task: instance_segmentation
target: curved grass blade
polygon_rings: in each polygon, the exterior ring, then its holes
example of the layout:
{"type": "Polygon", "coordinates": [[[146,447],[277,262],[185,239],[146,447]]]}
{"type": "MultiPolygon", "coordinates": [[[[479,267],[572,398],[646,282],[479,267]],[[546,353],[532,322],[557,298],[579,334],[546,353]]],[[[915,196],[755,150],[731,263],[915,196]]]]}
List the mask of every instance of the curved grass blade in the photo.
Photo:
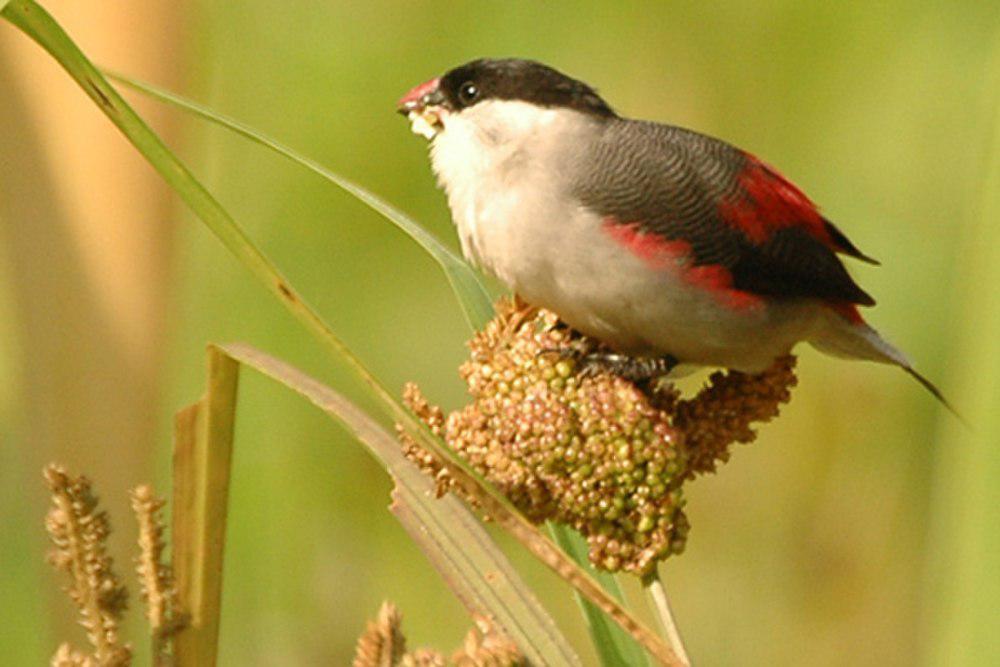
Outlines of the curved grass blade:
{"type": "MultiPolygon", "coordinates": [[[[347,191],[396,224],[436,260],[446,275],[461,306],[467,321],[474,330],[481,329],[494,314],[487,292],[475,271],[461,258],[445,246],[415,221],[363,188],[331,171],[324,166],[241,122],[174,93],[126,75],[104,70],[106,76],[126,86],[160,101],[174,106],[236,133],[297,163],[347,191]]],[[[648,660],[641,647],[595,606],[577,593],[577,598],[596,649],[604,665],[647,665],[648,660]]],[[[567,528],[553,526],[551,533],[561,547],[584,569],[594,575],[608,594],[621,601],[623,596],[613,575],[597,573],[590,568],[585,547],[582,551],[573,539],[580,539],[567,528]]]]}
{"type": "Polygon", "coordinates": [[[121,97],[45,10],[32,0],[10,0],[1,14],[51,54],[161,176],[234,256],[314,335],[359,377],[394,417],[417,426],[409,414],[351,352],[313,308],[306,304],[272,263],[235,222],[232,217],[121,97]]]}
{"type": "Polygon", "coordinates": [[[542,534],[499,492],[438,439],[397,401],[338,337],[314,309],[307,305],[264,254],[258,249],[220,204],[146,125],[44,9],[32,0],[11,0],[2,12],[3,16],[44,48],[68,73],[236,258],[327,348],[343,361],[366,385],[387,413],[407,430],[418,442],[436,455],[467,494],[475,498],[489,515],[534,555],[592,601],[664,664],[683,665],[662,639],[628,612],[591,577],[542,534]]]}
{"type": "Polygon", "coordinates": [[[493,315],[492,300],[478,275],[466,262],[413,219],[361,186],[332,171],[318,162],[271,138],[240,121],[212,110],[200,104],[132,77],[105,70],[104,74],[111,79],[162,102],[178,107],[214,124],[221,126],[306,168],[349,193],[392,222],[414,240],[440,265],[459,300],[468,323],[473,330],[481,328],[493,315]]]}
{"type": "Polygon", "coordinates": [[[309,306],[278,270],[237,224],[233,218],[120,96],[45,10],[33,0],[11,0],[1,14],[38,43],[55,58],[88,95],[233,255],[323,345],[345,364],[366,386],[389,417],[405,427],[418,441],[443,459],[450,467],[475,484],[508,514],[520,517],[526,526],[531,526],[503,496],[427,430],[425,426],[403,407],[333,331],[316,310],[309,306]]]}
{"type": "Polygon", "coordinates": [[[553,621],[486,532],[461,501],[451,495],[438,499],[434,498],[432,481],[404,457],[397,439],[362,410],[332,389],[285,363],[247,345],[235,344],[209,348],[219,354],[256,370],[301,395],[347,428],[383,465],[395,481],[392,510],[423,549],[464,604],[472,611],[493,616],[522,649],[533,665],[581,665],[580,660],[553,621]]]}
{"type": "MultiPolygon", "coordinates": [[[[660,637],[636,619],[550,540],[544,538],[534,526],[526,522],[520,514],[512,513],[475,481],[463,474],[461,469],[451,468],[445,459],[445,464],[456,482],[462,485],[464,491],[473,497],[493,521],[507,530],[545,564],[578,590],[640,643],[656,658],[666,665],[681,667],[687,666],[660,637]]],[[[432,486],[429,480],[417,481],[422,475],[403,457],[394,438],[387,440],[377,437],[372,429],[381,429],[371,418],[327,387],[291,366],[247,345],[234,344],[219,347],[226,354],[293,389],[322,409],[335,416],[370,447],[371,451],[380,458],[397,481],[413,479],[413,490],[424,489],[424,494],[412,494],[405,500],[420,502],[431,513],[439,503],[453,503],[464,510],[464,505],[450,494],[440,500],[431,500],[427,493],[432,486]]],[[[450,526],[458,528],[445,521],[442,532],[447,533],[450,526]]],[[[469,549],[471,545],[462,543],[458,550],[469,549]]],[[[457,554],[449,553],[448,558],[455,558],[457,554]]]]}
{"type": "MultiPolygon", "coordinates": [[[[589,600],[576,591],[575,597],[585,619],[601,664],[605,667],[647,667],[650,663],[647,656],[639,644],[589,600]]],[[[605,590],[621,603],[624,603],[624,597],[616,579],[611,573],[595,571],[588,560],[588,548],[585,540],[581,535],[565,525],[548,523],[549,532],[558,545],[586,571],[598,581],[605,590]]]]}

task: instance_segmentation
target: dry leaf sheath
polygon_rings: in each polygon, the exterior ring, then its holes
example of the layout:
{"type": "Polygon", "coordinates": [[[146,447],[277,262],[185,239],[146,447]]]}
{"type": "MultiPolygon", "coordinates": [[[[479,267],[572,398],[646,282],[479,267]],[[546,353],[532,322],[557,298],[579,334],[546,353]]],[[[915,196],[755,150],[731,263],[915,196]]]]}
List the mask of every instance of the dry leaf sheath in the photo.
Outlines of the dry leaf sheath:
{"type": "Polygon", "coordinates": [[[53,658],[53,664],[117,666],[130,664],[131,649],[119,641],[119,623],[127,604],[127,591],[112,570],[112,559],[106,554],[106,543],[110,530],[107,515],[98,509],[98,502],[86,477],[70,477],[61,466],[49,465],[44,471],[44,476],[52,494],[52,506],[46,518],[46,528],[54,544],[49,558],[54,567],[67,573],[71,579],[66,589],[77,608],[94,654],[85,656],[72,650],[68,645],[61,646],[53,658]]]}
{"type": "MultiPolygon", "coordinates": [[[[551,312],[524,308],[505,300],[498,304],[498,316],[470,341],[471,356],[460,370],[474,402],[448,416],[425,400],[416,385],[407,385],[403,397],[413,412],[473,467],[493,483],[533,521],[555,520],[578,529],[588,540],[590,561],[602,569],[648,575],[659,560],[684,549],[689,526],[684,510],[683,482],[697,474],[714,470],[718,462],[727,460],[733,442],[750,442],[756,436],[750,424],[774,417],[795,382],[793,357],[784,357],[761,376],[733,372],[713,374],[709,385],[691,400],[683,400],[673,388],[649,390],[615,375],[579,376],[573,360],[557,353],[575,344],[572,335],[551,312]]],[[[456,488],[436,458],[401,432],[406,454],[437,479],[440,492],[456,488]]]]}

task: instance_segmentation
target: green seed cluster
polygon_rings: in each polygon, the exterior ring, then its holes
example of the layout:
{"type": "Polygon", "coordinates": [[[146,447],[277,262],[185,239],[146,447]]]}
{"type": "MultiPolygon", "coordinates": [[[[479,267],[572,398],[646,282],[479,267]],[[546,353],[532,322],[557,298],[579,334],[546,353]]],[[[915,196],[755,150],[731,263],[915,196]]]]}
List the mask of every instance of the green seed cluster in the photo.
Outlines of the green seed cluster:
{"type": "MultiPolygon", "coordinates": [[[[592,563],[609,571],[649,572],[658,560],[683,550],[689,526],[682,510],[684,502],[679,484],[686,471],[685,455],[677,433],[670,426],[670,413],[658,408],[634,384],[615,376],[578,377],[574,362],[557,353],[570,344],[568,331],[558,327],[556,317],[544,310],[526,317],[513,313],[497,319],[471,342],[472,358],[459,369],[474,399],[471,404],[445,418],[439,409],[429,405],[411,384],[404,395],[411,408],[474,468],[493,483],[534,522],[553,520],[576,527],[588,540],[592,563]]],[[[429,456],[409,445],[407,454],[438,475],[439,483],[448,484],[429,456]]]]}
{"type": "MultiPolygon", "coordinates": [[[[470,342],[471,358],[459,369],[474,401],[446,417],[441,409],[428,403],[415,385],[408,385],[403,396],[410,409],[477,471],[499,488],[527,517],[536,522],[552,520],[572,526],[587,538],[591,562],[601,569],[646,575],[661,559],[684,550],[689,527],[683,508],[682,483],[728,460],[731,444],[755,440],[754,423],[772,419],[796,382],[793,356],[781,357],[766,371],[756,376],[732,371],[714,373],[705,387],[692,398],[685,399],[672,387],[643,390],[627,380],[607,373],[582,378],[568,350],[582,341],[560,325],[554,313],[501,301],[496,318],[470,342]]],[[[436,458],[400,431],[406,455],[435,477],[439,494],[451,491],[467,496],[436,458]]]]}

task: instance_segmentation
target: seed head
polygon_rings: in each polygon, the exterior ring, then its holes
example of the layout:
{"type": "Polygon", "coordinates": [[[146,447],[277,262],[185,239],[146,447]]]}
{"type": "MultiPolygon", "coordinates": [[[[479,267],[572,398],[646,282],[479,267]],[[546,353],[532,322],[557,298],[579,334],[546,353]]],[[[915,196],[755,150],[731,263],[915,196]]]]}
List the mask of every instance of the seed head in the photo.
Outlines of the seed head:
{"type": "MultiPolygon", "coordinates": [[[[716,461],[726,459],[730,442],[753,440],[750,422],[776,415],[778,403],[788,400],[787,388],[794,380],[791,357],[783,360],[761,377],[734,373],[713,375],[710,385],[692,400],[681,400],[676,389],[644,389],[625,379],[606,373],[583,377],[569,351],[582,339],[560,324],[555,314],[500,301],[497,317],[470,341],[470,359],[459,368],[473,400],[469,405],[448,415],[429,403],[412,383],[403,390],[409,408],[467,462],[509,498],[533,522],[552,520],[572,526],[588,539],[590,560],[601,569],[648,574],[659,560],[684,550],[689,527],[681,483],[698,473],[715,469],[716,461]]],[[[400,431],[406,455],[435,477],[440,493],[458,489],[436,458],[400,431]]]]}

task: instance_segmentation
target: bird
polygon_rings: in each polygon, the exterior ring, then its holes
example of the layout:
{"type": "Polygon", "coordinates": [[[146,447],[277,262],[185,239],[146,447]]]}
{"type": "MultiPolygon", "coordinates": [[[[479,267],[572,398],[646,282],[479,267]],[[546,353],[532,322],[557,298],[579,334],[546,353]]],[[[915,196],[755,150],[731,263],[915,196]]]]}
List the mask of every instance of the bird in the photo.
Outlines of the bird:
{"type": "Polygon", "coordinates": [[[879,264],[859,249],[802,190],[767,162],[727,142],[690,129],[619,115],[591,86],[540,62],[517,58],[481,59],[460,65],[407,91],[396,108],[411,121],[412,129],[429,140],[431,167],[444,191],[465,258],[501,281],[528,304],[550,310],[571,328],[603,344],[600,350],[584,350],[587,369],[607,369],[639,381],[704,367],[720,367],[747,373],[761,373],[801,342],[836,357],[898,365],[953,412],[941,391],[866,321],[859,310],[876,302],[849,274],[839,256],[879,264]]]}

